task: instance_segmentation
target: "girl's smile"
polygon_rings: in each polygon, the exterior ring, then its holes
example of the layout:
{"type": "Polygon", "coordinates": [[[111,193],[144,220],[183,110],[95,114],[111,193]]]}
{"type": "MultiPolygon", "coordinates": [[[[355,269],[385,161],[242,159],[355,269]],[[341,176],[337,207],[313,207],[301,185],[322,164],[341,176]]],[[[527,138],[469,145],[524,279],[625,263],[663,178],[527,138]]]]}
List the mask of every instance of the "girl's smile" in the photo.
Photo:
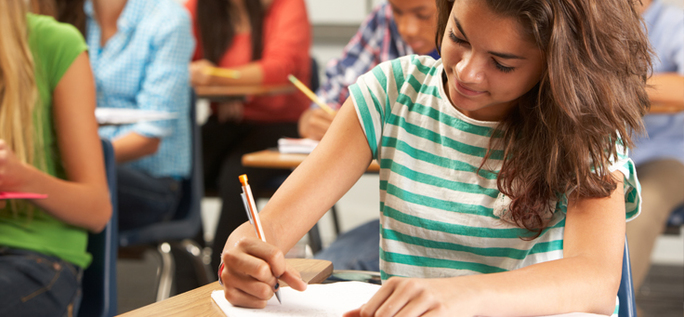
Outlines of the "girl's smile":
{"type": "Polygon", "coordinates": [[[456,84],[457,91],[463,95],[469,97],[473,97],[481,95],[485,93],[487,92],[485,91],[478,91],[474,89],[472,89],[463,84],[459,81],[457,80],[453,80],[456,84]]]}

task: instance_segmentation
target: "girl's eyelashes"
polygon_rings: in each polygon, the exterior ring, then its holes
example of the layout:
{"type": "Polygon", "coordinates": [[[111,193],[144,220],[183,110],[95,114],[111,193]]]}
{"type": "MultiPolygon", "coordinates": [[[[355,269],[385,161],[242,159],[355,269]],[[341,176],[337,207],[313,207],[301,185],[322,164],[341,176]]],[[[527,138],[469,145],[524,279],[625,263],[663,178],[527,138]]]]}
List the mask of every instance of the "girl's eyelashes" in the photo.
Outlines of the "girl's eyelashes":
{"type": "Polygon", "coordinates": [[[493,60],[494,63],[496,68],[500,71],[506,73],[512,72],[515,68],[513,67],[508,67],[503,65],[499,63],[495,60],[493,60]]]}
{"type": "Polygon", "coordinates": [[[464,40],[457,37],[456,36],[453,32],[454,31],[450,31],[449,33],[449,37],[454,43],[459,44],[466,44],[468,43],[464,40]]]}
{"type": "MultiPolygon", "coordinates": [[[[492,59],[493,62],[496,68],[500,71],[506,73],[512,72],[516,68],[512,67],[505,66],[496,61],[496,60],[492,59]]],[[[468,42],[462,39],[457,37],[451,29],[449,32],[449,38],[455,43],[459,45],[464,45],[468,44],[468,42]]]]}
{"type": "Polygon", "coordinates": [[[423,14],[418,14],[417,17],[421,20],[429,20],[431,19],[433,15],[427,14],[429,15],[423,14]]]}

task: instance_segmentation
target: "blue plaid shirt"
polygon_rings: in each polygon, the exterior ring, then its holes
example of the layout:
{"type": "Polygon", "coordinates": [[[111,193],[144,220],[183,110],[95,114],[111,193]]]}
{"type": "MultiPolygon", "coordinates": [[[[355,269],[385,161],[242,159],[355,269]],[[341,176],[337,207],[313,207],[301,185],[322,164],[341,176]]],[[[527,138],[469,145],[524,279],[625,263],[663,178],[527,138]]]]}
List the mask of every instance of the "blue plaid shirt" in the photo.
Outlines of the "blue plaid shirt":
{"type": "MultiPolygon", "coordinates": [[[[386,1],[375,8],[362,24],[356,34],[344,48],[342,57],[330,61],[326,67],[325,73],[327,79],[317,92],[318,98],[335,109],[339,109],[349,95],[348,86],[354,84],[359,76],[366,73],[382,62],[413,54],[413,50],[402,38],[394,21],[391,7],[386,1]]],[[[436,59],[440,58],[438,53],[436,49],[428,55],[436,59]]],[[[311,103],[312,109],[319,106],[315,103],[311,103]]]]}
{"type": "Polygon", "coordinates": [[[86,40],[89,47],[89,56],[96,83],[98,107],[138,109],[172,112],[178,115],[178,119],[143,122],[135,124],[111,126],[104,126],[99,129],[100,137],[112,139],[134,132],[143,136],[162,139],[159,150],[154,154],[129,163],[133,167],[157,177],[169,176],[176,178],[183,178],[189,175],[191,160],[190,107],[189,64],[194,48],[194,40],[191,31],[191,21],[189,15],[182,6],[171,0],[128,0],[117,22],[117,33],[108,40],[105,46],[101,47],[101,30],[95,18],[92,3],[87,1],[84,7],[87,17],[87,29],[86,40]]]}

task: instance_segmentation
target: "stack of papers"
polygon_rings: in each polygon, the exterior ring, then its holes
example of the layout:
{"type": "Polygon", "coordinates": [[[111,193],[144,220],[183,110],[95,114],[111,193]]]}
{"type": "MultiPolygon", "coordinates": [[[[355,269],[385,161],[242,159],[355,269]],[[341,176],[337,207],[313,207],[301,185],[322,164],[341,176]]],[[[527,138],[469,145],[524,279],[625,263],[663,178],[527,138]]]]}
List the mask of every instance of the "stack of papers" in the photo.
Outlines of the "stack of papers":
{"type": "Polygon", "coordinates": [[[165,120],[178,118],[178,116],[174,113],[158,111],[134,109],[118,108],[95,108],[95,114],[97,122],[102,125],[107,124],[113,125],[118,124],[128,124],[146,121],[165,120]]]}
{"type": "Polygon", "coordinates": [[[314,140],[306,138],[299,139],[295,138],[280,138],[278,141],[278,149],[280,153],[297,153],[308,154],[312,152],[314,148],[318,145],[319,141],[314,140]]]}

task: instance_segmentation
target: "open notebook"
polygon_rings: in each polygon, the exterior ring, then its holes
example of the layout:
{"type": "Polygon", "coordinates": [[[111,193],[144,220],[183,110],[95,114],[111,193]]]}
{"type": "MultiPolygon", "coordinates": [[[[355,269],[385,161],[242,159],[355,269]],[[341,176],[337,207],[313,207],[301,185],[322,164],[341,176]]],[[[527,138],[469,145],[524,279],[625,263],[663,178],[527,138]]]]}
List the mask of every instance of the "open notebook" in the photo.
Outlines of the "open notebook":
{"type": "MultiPolygon", "coordinates": [[[[227,317],[246,317],[279,316],[283,317],[294,316],[318,316],[322,317],[329,316],[341,316],[346,312],[358,308],[369,300],[380,287],[379,285],[360,282],[339,282],[327,284],[310,284],[305,292],[300,292],[287,287],[281,288],[282,306],[275,297],[270,299],[265,309],[254,309],[234,307],[225,299],[223,289],[212,292],[211,296],[227,317]]],[[[602,315],[583,313],[570,313],[543,317],[607,317],[602,315]]]]}

